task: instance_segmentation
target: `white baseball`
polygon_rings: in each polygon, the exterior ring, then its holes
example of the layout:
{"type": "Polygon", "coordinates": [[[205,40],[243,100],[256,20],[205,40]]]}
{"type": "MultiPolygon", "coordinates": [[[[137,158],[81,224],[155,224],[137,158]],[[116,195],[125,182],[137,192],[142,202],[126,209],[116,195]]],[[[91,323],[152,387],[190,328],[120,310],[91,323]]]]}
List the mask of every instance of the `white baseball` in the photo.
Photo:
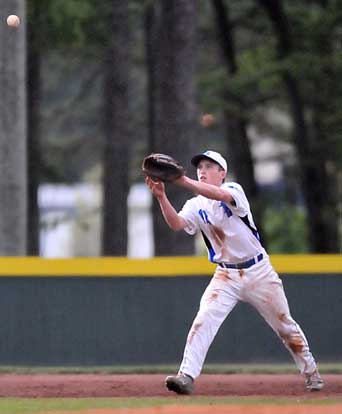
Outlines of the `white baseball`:
{"type": "Polygon", "coordinates": [[[18,27],[20,24],[20,18],[16,15],[9,15],[7,18],[7,25],[11,27],[18,27]]]}

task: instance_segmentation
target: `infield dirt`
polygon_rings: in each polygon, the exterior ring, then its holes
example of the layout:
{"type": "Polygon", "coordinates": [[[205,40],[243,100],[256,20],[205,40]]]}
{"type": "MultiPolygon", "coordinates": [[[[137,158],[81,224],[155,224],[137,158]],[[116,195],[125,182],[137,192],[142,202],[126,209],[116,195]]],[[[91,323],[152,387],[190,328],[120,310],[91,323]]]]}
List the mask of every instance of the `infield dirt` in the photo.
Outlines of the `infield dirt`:
{"type": "MultiPolygon", "coordinates": [[[[32,375],[0,374],[0,397],[30,397],[34,398],[45,397],[69,398],[110,397],[154,397],[158,396],[174,398],[183,398],[167,390],[164,384],[165,375],[158,374],[120,375],[85,374],[36,374],[32,375]]],[[[206,374],[200,376],[195,384],[194,396],[263,396],[298,397],[306,399],[342,397],[342,375],[324,375],[325,389],[319,392],[309,392],[305,389],[304,380],[300,375],[286,374],[279,375],[275,374],[270,375],[252,374],[236,374],[228,375],[206,374]]]]}

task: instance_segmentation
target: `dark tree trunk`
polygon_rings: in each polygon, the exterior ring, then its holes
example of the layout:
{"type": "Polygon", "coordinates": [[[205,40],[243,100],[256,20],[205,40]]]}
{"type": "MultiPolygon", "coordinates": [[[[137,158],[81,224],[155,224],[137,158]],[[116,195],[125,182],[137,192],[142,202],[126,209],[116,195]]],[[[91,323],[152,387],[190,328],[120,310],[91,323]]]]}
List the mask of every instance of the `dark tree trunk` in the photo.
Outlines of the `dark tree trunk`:
{"type": "Polygon", "coordinates": [[[129,165],[130,132],[129,105],[129,94],[128,90],[130,67],[130,37],[128,11],[128,3],[120,0],[114,0],[112,4],[109,23],[110,39],[104,63],[104,116],[105,138],[103,182],[103,214],[102,229],[103,241],[102,245],[103,255],[127,255],[127,200],[129,185],[128,179],[129,165]]]}
{"type": "Polygon", "coordinates": [[[10,14],[16,14],[22,17],[21,25],[17,28],[9,28],[3,20],[0,26],[0,89],[1,93],[0,108],[0,193],[1,197],[0,210],[0,255],[26,255],[27,247],[26,243],[27,239],[26,233],[27,229],[27,124],[26,101],[26,29],[25,24],[26,9],[24,0],[1,0],[1,16],[6,16],[10,14]]]}
{"type": "MultiPolygon", "coordinates": [[[[186,166],[190,165],[189,158],[195,152],[194,139],[196,131],[195,88],[194,80],[195,76],[195,59],[196,13],[198,5],[196,0],[161,0],[160,23],[158,27],[157,67],[156,78],[156,99],[155,103],[156,125],[154,152],[163,152],[173,156],[186,166]]],[[[153,211],[156,255],[194,254],[194,240],[182,232],[172,233],[162,218],[159,207],[155,202],[153,211]]],[[[178,211],[190,195],[173,185],[167,185],[167,194],[178,211]]]]}
{"type": "MultiPolygon", "coordinates": [[[[294,126],[294,145],[297,151],[301,185],[306,205],[308,218],[309,230],[309,239],[311,251],[318,253],[338,252],[338,239],[336,226],[332,225],[336,217],[332,214],[326,214],[327,206],[330,206],[332,211],[336,211],[335,205],[329,190],[329,179],[327,175],[326,168],[327,155],[323,146],[319,146],[315,145],[313,137],[310,137],[305,118],[305,110],[303,101],[300,92],[300,85],[293,75],[288,71],[284,70],[282,77],[288,94],[290,107],[294,126]]],[[[294,49],[288,21],[280,0],[258,0],[260,4],[266,11],[273,25],[274,31],[277,38],[278,55],[280,60],[289,56],[294,49]]]]}
{"type": "Polygon", "coordinates": [[[148,153],[152,152],[155,145],[155,137],[156,133],[155,120],[155,99],[156,87],[155,83],[156,73],[156,34],[156,7],[153,2],[146,7],[144,23],[145,25],[145,49],[146,57],[147,79],[147,120],[148,140],[147,151],[148,153]]]}
{"type": "MultiPolygon", "coordinates": [[[[243,96],[236,97],[226,94],[225,99],[228,108],[233,106],[235,110],[224,109],[224,117],[227,135],[228,158],[231,169],[235,175],[238,182],[242,185],[251,204],[255,221],[264,243],[267,241],[263,239],[262,223],[262,213],[260,197],[260,193],[255,178],[253,160],[247,130],[248,120],[244,114],[246,106],[243,101],[243,96]]],[[[234,36],[234,28],[229,16],[229,10],[225,3],[221,0],[212,0],[218,34],[218,38],[220,43],[223,59],[227,69],[228,75],[231,78],[237,75],[239,70],[237,66],[234,36]]]]}
{"type": "Polygon", "coordinates": [[[295,127],[294,134],[294,141],[298,156],[298,160],[301,173],[300,177],[302,189],[306,203],[309,229],[309,239],[311,250],[317,253],[338,252],[338,235],[336,223],[336,216],[337,212],[334,207],[334,203],[331,197],[329,189],[330,185],[326,170],[325,152],[322,145],[315,146],[310,139],[304,117],[304,109],[299,93],[297,81],[289,73],[282,75],[287,88],[295,127]],[[331,211],[329,215],[329,208],[331,211]]]}
{"type": "Polygon", "coordinates": [[[27,47],[27,105],[28,133],[28,147],[27,156],[28,160],[27,164],[28,172],[28,209],[27,213],[28,217],[27,224],[27,253],[32,256],[39,255],[39,233],[40,229],[39,218],[38,198],[39,176],[41,163],[40,148],[40,118],[39,113],[41,93],[41,84],[40,73],[41,61],[39,47],[37,41],[37,29],[39,22],[39,13],[37,5],[33,1],[32,5],[33,9],[31,15],[32,19],[27,26],[27,36],[28,40],[27,47]]]}
{"type": "MultiPolygon", "coordinates": [[[[334,69],[334,64],[330,65],[334,51],[332,44],[336,40],[323,29],[319,34],[319,44],[325,47],[320,49],[320,54],[322,58],[321,71],[322,76],[315,80],[313,89],[315,92],[311,107],[312,116],[311,135],[311,148],[313,156],[311,167],[315,169],[315,198],[319,197],[318,205],[323,207],[321,213],[323,225],[327,228],[323,230],[324,238],[317,241],[317,235],[315,242],[319,247],[319,252],[329,252],[333,253],[339,251],[339,229],[337,224],[339,215],[337,184],[337,176],[336,172],[329,172],[327,167],[330,160],[334,158],[332,152],[336,148],[330,144],[330,139],[329,120],[331,116],[331,106],[334,99],[336,86],[339,82],[339,77],[334,69]],[[324,88],[322,88],[322,78],[326,80],[324,88]]],[[[322,12],[325,12],[325,4],[322,3],[322,12]]],[[[321,230],[317,228],[315,233],[320,234],[321,230]]],[[[314,221],[313,226],[317,225],[314,221]]]]}

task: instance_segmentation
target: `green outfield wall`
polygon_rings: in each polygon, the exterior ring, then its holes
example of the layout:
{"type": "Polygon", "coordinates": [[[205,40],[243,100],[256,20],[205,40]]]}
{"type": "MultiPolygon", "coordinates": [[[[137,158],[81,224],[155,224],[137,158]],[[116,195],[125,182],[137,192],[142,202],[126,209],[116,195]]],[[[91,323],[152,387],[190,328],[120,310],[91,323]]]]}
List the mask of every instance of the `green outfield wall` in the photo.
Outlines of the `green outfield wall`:
{"type": "MultiPolygon", "coordinates": [[[[215,267],[203,258],[178,257],[146,260],[129,260],[124,258],[82,259],[58,260],[31,258],[0,258],[0,365],[99,365],[176,363],[180,361],[187,333],[198,308],[200,298],[215,267]]],[[[293,316],[302,327],[318,360],[326,362],[342,360],[342,334],[340,321],[342,314],[342,255],[293,256],[272,256],[271,260],[282,278],[293,316]]],[[[222,326],[207,357],[207,362],[287,362],[292,360],[280,341],[251,306],[240,303],[222,326]]]]}

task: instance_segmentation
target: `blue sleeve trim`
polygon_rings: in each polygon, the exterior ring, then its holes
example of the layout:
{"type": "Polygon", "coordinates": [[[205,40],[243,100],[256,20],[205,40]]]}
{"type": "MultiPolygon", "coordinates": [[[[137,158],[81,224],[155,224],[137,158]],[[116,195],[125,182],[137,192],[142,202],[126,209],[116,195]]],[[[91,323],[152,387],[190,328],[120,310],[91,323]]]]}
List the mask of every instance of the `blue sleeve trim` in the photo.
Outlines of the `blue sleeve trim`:
{"type": "Polygon", "coordinates": [[[229,207],[228,208],[227,204],[222,201],[220,203],[220,208],[221,206],[224,210],[225,214],[229,217],[231,217],[233,214],[229,207]]]}
{"type": "Polygon", "coordinates": [[[201,231],[204,241],[208,251],[208,260],[213,263],[216,263],[214,259],[215,254],[216,254],[209,240],[203,231],[201,231]]]}

